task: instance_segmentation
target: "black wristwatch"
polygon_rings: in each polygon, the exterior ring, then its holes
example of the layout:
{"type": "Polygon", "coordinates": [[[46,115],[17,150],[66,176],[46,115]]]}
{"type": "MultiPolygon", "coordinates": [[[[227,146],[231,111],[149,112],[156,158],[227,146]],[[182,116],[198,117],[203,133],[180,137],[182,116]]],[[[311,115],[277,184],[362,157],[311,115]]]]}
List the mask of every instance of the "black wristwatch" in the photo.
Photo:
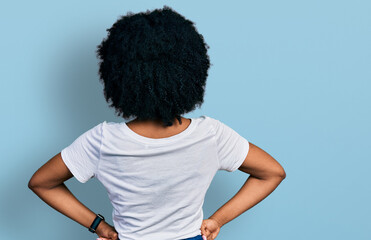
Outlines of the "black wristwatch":
{"type": "Polygon", "coordinates": [[[93,222],[89,228],[89,231],[93,233],[95,233],[97,228],[97,227],[102,220],[104,220],[104,218],[101,214],[97,214],[97,215],[93,222]]]}

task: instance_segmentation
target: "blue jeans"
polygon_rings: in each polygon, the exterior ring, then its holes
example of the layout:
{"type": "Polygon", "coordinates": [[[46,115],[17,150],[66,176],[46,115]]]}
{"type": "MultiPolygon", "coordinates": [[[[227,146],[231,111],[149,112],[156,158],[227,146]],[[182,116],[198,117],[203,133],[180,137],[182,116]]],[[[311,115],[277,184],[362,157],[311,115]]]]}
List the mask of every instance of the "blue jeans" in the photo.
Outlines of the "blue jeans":
{"type": "Polygon", "coordinates": [[[197,236],[189,238],[183,239],[181,240],[203,240],[202,235],[197,235],[197,236]]]}
{"type": "Polygon", "coordinates": [[[180,240],[203,240],[202,235],[197,235],[197,236],[189,238],[183,239],[180,240]]]}

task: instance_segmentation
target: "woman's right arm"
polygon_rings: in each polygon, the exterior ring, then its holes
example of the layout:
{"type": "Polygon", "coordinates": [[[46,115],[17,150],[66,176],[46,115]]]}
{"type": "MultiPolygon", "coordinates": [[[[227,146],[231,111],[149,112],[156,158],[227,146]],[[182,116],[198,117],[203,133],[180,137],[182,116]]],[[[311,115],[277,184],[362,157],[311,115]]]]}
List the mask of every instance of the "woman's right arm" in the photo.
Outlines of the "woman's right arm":
{"type": "MultiPolygon", "coordinates": [[[[250,175],[241,188],[232,198],[216,211],[209,219],[213,220],[217,223],[219,228],[254,206],[265,198],[271,193],[273,192],[286,176],[286,174],[282,166],[271,156],[266,152],[257,146],[249,142],[249,151],[243,163],[238,169],[250,175]]],[[[203,233],[207,238],[213,240],[218,233],[206,230],[208,228],[204,228],[203,233]]]]}

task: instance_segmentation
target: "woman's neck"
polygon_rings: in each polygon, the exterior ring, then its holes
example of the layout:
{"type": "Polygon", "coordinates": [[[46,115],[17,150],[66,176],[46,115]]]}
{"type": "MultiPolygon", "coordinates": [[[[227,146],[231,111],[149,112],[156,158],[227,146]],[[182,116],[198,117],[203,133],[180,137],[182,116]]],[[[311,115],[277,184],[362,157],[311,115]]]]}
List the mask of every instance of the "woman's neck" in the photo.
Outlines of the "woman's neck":
{"type": "Polygon", "coordinates": [[[175,119],[172,126],[164,126],[162,122],[158,121],[150,120],[139,120],[135,119],[131,121],[126,123],[126,124],[130,129],[138,134],[146,137],[155,138],[160,138],[169,137],[173,135],[175,135],[183,131],[190,125],[191,121],[191,119],[181,117],[181,121],[182,123],[181,125],[177,119],[175,119]]]}

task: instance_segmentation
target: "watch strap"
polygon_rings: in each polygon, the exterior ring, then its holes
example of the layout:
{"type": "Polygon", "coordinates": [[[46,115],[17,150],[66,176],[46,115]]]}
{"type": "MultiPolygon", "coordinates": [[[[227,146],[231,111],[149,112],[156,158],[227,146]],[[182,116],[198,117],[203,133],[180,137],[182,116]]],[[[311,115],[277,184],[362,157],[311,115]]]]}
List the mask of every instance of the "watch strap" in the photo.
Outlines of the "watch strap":
{"type": "Polygon", "coordinates": [[[89,231],[93,233],[95,233],[98,226],[101,221],[105,219],[104,218],[101,214],[97,214],[96,217],[93,222],[89,228],[89,231]]]}

